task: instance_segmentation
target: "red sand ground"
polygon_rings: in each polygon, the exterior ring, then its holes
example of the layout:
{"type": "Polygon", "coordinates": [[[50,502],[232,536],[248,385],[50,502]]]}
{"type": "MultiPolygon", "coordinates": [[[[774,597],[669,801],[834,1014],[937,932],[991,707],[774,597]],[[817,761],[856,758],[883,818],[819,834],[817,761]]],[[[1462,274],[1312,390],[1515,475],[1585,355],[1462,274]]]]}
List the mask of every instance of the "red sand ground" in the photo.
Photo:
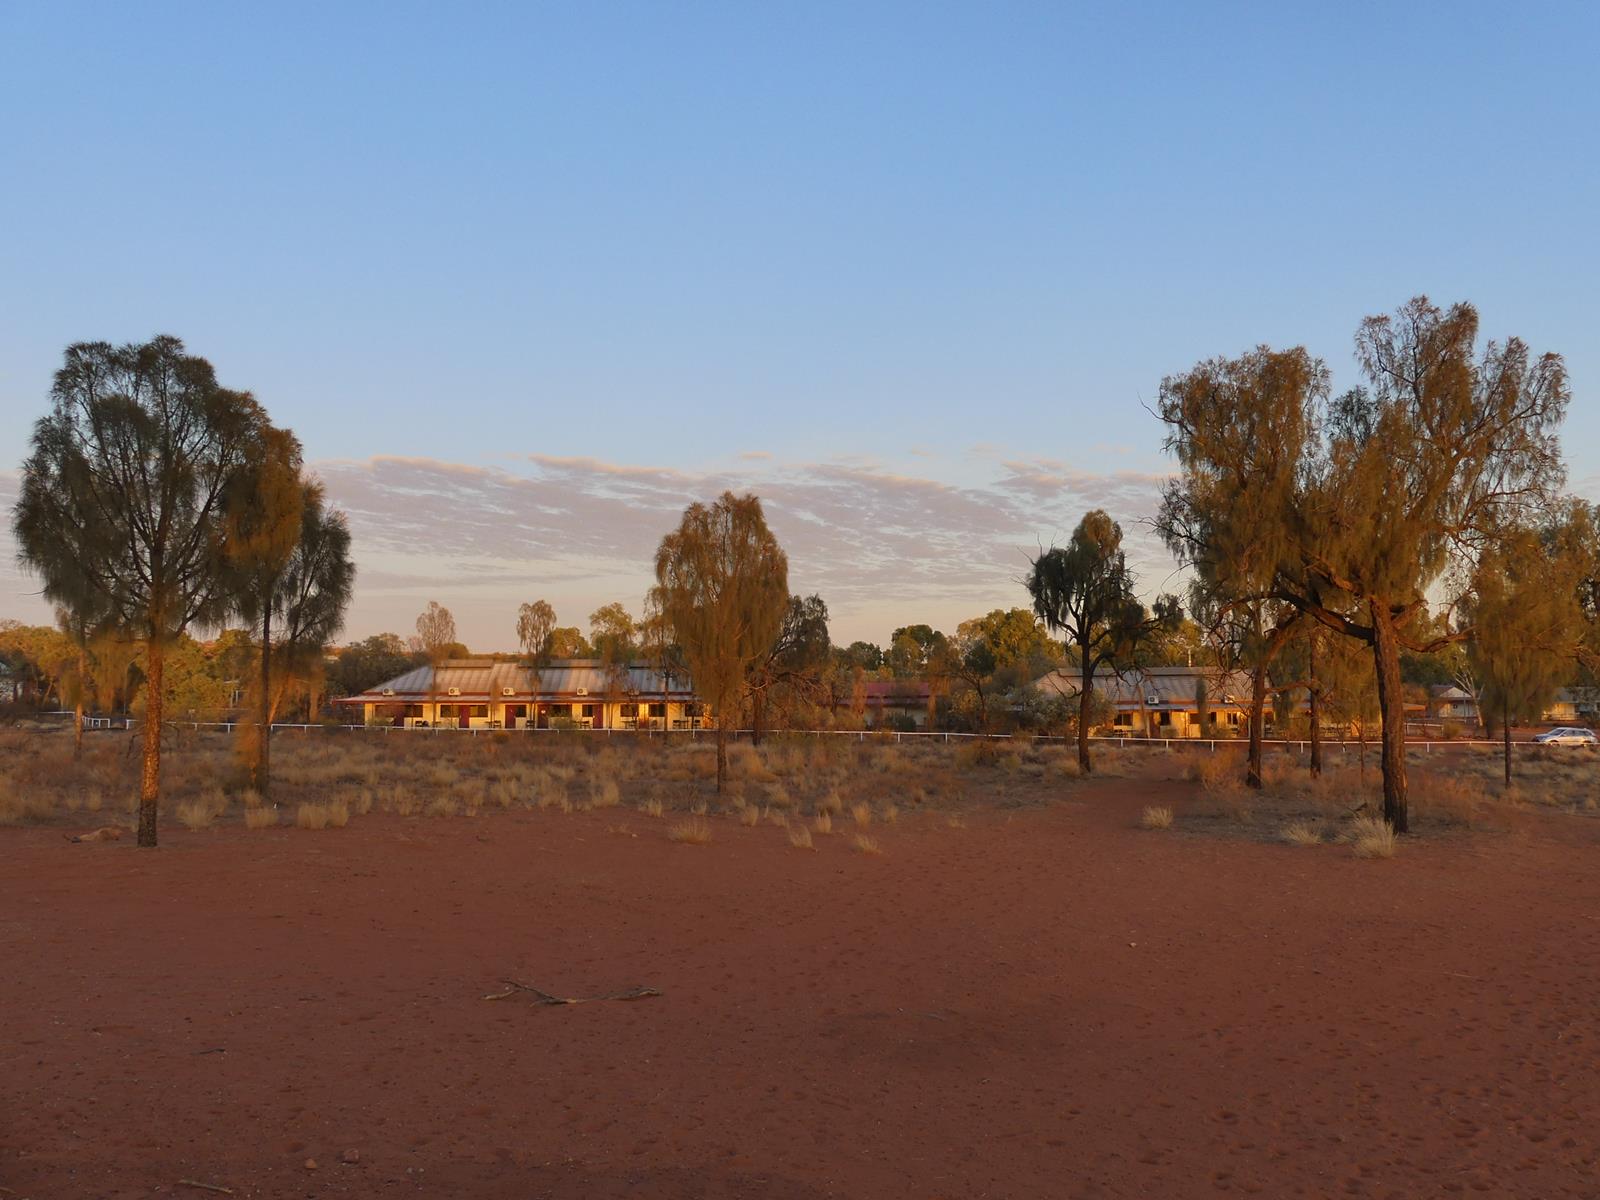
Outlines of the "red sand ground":
{"type": "Polygon", "coordinates": [[[58,830],[0,830],[0,1197],[207,1196],[179,1179],[230,1187],[236,1196],[645,1197],[1188,1197],[1235,1191],[1270,1196],[1599,1196],[1600,822],[1541,816],[1517,834],[1415,841],[1394,862],[1359,862],[1342,846],[1310,850],[1135,830],[1139,805],[1187,796],[1186,784],[1090,784],[1051,809],[974,817],[965,831],[916,815],[879,834],[886,858],[851,853],[837,834],[811,855],[790,849],[779,829],[717,821],[711,846],[669,845],[662,824],[636,815],[523,813],[448,820],[359,819],[342,832],[167,832],[163,850],[65,843],[58,830]],[[570,996],[652,984],[662,998],[551,1009],[479,999],[507,975],[570,996]]]}

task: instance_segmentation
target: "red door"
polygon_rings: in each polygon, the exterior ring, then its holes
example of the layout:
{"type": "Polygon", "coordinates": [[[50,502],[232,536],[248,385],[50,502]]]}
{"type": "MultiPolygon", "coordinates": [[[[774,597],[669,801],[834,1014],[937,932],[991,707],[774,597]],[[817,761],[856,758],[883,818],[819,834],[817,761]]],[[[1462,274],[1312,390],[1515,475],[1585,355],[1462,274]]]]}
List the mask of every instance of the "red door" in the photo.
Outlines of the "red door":
{"type": "Polygon", "coordinates": [[[463,704],[458,707],[459,719],[458,724],[460,729],[470,729],[470,714],[473,706],[463,704]]]}

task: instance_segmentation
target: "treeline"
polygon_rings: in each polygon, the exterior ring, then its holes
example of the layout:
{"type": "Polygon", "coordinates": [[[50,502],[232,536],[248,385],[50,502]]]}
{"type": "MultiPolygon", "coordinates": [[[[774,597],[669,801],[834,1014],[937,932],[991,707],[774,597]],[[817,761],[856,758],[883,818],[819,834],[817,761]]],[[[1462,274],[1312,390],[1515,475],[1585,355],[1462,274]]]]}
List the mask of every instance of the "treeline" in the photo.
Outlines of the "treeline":
{"type": "MultiPolygon", "coordinates": [[[[17,717],[42,709],[77,709],[98,714],[141,718],[144,714],[144,646],[104,632],[81,647],[59,626],[31,626],[0,620],[0,662],[18,694],[9,711],[17,717]]],[[[232,628],[205,642],[186,633],[173,640],[165,649],[163,671],[163,711],[174,720],[205,721],[236,718],[253,698],[248,685],[259,664],[259,647],[250,632],[232,628]]],[[[315,720],[327,689],[334,686],[332,669],[325,674],[318,669],[281,680],[285,688],[274,719],[315,720]]]]}

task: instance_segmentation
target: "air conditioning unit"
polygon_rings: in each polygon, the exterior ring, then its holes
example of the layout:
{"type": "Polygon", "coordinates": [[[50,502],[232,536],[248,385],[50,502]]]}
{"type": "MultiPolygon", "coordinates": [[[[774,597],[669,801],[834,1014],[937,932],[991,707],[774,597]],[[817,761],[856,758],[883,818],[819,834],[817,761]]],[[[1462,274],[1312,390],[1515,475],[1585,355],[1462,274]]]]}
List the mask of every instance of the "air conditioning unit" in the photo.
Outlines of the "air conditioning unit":
{"type": "Polygon", "coordinates": [[[576,689],[576,696],[585,697],[589,694],[587,688],[581,688],[576,689]]]}
{"type": "Polygon", "coordinates": [[[1229,704],[1233,704],[1237,703],[1235,695],[1231,693],[1226,693],[1223,698],[1224,702],[1229,704]]]}
{"type": "Polygon", "coordinates": [[[511,687],[507,686],[502,688],[501,693],[503,697],[511,697],[515,695],[515,689],[511,687]]]}
{"type": "Polygon", "coordinates": [[[1157,706],[1160,702],[1160,698],[1155,695],[1147,695],[1146,700],[1146,706],[1157,706]]]}
{"type": "Polygon", "coordinates": [[[381,694],[386,697],[391,697],[395,695],[395,690],[392,688],[383,688],[381,694]]]}
{"type": "Polygon", "coordinates": [[[461,693],[459,687],[451,687],[447,689],[447,695],[453,697],[458,697],[461,693]]]}

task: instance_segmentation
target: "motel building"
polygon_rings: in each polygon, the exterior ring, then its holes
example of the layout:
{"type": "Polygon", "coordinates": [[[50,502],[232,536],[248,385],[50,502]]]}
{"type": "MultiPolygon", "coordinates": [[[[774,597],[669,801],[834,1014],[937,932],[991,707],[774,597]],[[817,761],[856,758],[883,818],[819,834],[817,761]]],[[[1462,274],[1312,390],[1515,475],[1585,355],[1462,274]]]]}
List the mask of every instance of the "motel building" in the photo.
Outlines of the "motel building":
{"type": "Polygon", "coordinates": [[[661,673],[641,663],[608,668],[598,659],[558,660],[538,670],[513,662],[468,659],[447,661],[437,669],[424,665],[357,695],[335,699],[333,703],[357,711],[366,725],[410,728],[691,730],[711,726],[703,706],[695,699],[689,677],[661,673]]]}
{"type": "MultiPolygon", "coordinates": [[[[1119,674],[1102,669],[1095,677],[1094,688],[1097,699],[1103,698],[1111,706],[1112,718],[1099,730],[1105,734],[1157,738],[1216,738],[1242,735],[1247,726],[1252,681],[1249,672],[1231,672],[1183,666],[1135,668],[1119,674]],[[1204,691],[1206,719],[1202,725],[1198,696],[1204,691]]],[[[1066,666],[1041,677],[1032,686],[1042,693],[1076,702],[1080,690],[1078,669],[1066,666]]],[[[1274,717],[1270,697],[1264,721],[1270,729],[1274,717]]]]}

